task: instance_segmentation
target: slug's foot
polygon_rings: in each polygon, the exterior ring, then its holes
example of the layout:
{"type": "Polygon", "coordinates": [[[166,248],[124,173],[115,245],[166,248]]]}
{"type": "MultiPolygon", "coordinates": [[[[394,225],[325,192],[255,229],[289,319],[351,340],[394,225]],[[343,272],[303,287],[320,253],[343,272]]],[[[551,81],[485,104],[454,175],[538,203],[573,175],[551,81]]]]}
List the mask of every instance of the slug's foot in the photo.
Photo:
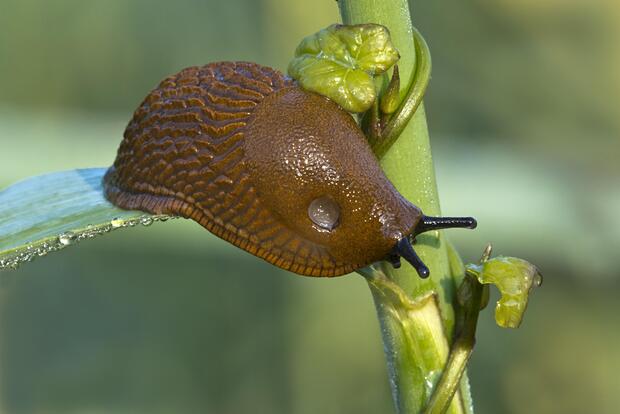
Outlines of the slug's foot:
{"type": "Polygon", "coordinates": [[[412,265],[421,278],[427,278],[430,273],[428,268],[421,260],[413,248],[410,237],[414,240],[417,235],[425,232],[449,228],[463,228],[474,229],[477,225],[477,221],[471,217],[438,217],[422,216],[412,235],[403,237],[399,240],[386,258],[396,269],[401,266],[400,258],[403,258],[412,265]]]}

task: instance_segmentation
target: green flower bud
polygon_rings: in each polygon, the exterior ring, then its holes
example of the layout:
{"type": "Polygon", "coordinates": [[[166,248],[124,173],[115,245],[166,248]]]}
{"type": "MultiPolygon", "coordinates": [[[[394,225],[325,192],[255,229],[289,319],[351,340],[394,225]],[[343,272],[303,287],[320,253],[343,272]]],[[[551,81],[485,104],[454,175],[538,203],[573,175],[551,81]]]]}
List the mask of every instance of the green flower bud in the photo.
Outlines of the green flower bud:
{"type": "Polygon", "coordinates": [[[467,265],[468,270],[475,274],[481,284],[493,284],[497,286],[501,294],[501,298],[497,303],[495,311],[495,318],[498,325],[507,328],[517,328],[520,324],[527,305],[531,289],[535,286],[539,286],[542,282],[542,278],[536,266],[522,259],[511,257],[497,257],[486,261],[479,265],[467,265]]]}
{"type": "Polygon", "coordinates": [[[382,113],[387,114],[392,114],[397,110],[400,103],[400,80],[398,67],[396,64],[394,67],[392,79],[383,93],[380,99],[380,108],[382,113]]]}
{"type": "Polygon", "coordinates": [[[369,109],[375,100],[377,94],[373,78],[389,69],[399,58],[398,53],[391,43],[389,32],[384,26],[373,24],[351,25],[332,25],[302,40],[295,52],[295,58],[289,63],[288,74],[300,83],[303,88],[329,97],[349,112],[363,112],[369,109]]]}

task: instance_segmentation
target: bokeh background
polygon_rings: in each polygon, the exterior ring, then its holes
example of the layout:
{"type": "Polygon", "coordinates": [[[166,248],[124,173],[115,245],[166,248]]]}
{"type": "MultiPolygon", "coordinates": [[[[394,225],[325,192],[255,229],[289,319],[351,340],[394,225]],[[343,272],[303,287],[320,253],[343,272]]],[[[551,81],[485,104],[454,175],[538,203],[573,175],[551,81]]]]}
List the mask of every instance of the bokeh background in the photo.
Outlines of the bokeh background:
{"type": "MultiPolygon", "coordinates": [[[[538,264],[545,277],[544,286],[535,292],[522,327],[514,332],[495,327],[490,307],[481,317],[476,350],[469,370],[477,413],[617,413],[620,406],[620,182],[620,3],[614,0],[417,1],[413,3],[414,20],[431,45],[435,70],[426,101],[444,214],[476,215],[480,224],[475,232],[449,232],[467,262],[477,260],[486,242],[493,241],[496,253],[522,257],[538,264]]],[[[392,407],[378,326],[366,283],[356,275],[326,281],[299,277],[277,269],[220,241],[192,222],[177,220],[147,228],[121,231],[79,245],[0,276],[0,412],[8,414],[53,413],[391,413],[392,407]]],[[[222,60],[248,60],[284,69],[299,39],[339,19],[335,1],[275,0],[178,0],[174,2],[146,0],[3,0],[0,9],[0,188],[35,174],[83,167],[106,166],[112,162],[126,122],[145,94],[165,76],[187,66],[222,60]]]]}

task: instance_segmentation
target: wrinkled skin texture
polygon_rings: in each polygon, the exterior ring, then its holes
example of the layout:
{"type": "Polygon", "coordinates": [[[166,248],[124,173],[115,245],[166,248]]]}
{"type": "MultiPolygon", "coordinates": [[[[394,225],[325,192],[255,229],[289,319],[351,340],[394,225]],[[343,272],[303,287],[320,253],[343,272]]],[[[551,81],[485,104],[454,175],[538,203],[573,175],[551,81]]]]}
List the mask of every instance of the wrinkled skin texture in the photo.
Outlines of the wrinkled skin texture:
{"type": "Polygon", "coordinates": [[[193,219],[218,236],[279,267],[307,276],[338,276],[386,258],[398,239],[413,232],[422,212],[401,196],[384,175],[363,134],[351,116],[327,98],[303,90],[279,72],[253,63],[218,62],[201,67],[188,68],[166,79],[146,97],[127,127],[114,164],[104,178],[106,197],[121,208],[136,209],[159,214],[173,214],[193,219]],[[308,206],[319,197],[327,197],[337,203],[340,213],[337,225],[331,231],[319,227],[308,217],[308,206]]]}

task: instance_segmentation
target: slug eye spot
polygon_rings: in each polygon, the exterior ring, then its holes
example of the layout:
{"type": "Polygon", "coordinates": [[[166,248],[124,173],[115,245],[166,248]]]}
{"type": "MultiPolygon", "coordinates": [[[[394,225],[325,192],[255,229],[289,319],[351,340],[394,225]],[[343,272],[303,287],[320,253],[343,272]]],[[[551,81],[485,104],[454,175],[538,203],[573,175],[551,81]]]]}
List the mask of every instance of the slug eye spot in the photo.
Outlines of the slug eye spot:
{"type": "Polygon", "coordinates": [[[319,227],[319,228],[330,231],[337,226],[340,214],[340,207],[331,197],[323,196],[312,201],[308,207],[308,215],[311,221],[319,227]]]}

